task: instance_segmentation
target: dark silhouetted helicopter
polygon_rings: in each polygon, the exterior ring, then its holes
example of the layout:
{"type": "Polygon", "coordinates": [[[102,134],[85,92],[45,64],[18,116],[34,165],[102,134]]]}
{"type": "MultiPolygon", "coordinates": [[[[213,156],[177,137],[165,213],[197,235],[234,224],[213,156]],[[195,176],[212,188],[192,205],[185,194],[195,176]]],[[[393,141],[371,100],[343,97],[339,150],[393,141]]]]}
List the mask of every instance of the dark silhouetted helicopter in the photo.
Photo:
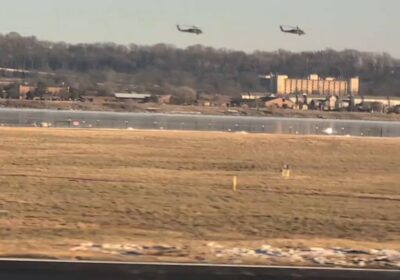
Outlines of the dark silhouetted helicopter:
{"type": "Polygon", "coordinates": [[[198,35],[202,34],[204,32],[201,29],[195,26],[186,26],[183,28],[179,25],[177,25],[177,27],[178,31],[183,32],[190,33],[198,35]]]}
{"type": "Polygon", "coordinates": [[[301,35],[305,35],[306,33],[297,26],[298,27],[286,26],[282,26],[281,24],[280,29],[281,31],[285,33],[295,34],[301,36],[301,35]]]}

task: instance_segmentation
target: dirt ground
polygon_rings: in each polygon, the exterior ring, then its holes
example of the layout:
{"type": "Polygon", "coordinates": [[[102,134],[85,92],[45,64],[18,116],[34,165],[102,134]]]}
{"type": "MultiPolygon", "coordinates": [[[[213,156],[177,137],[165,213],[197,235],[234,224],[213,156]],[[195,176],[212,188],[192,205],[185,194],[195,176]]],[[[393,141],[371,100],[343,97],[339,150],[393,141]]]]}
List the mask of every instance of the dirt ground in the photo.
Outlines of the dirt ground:
{"type": "Polygon", "coordinates": [[[84,253],[69,252],[70,248],[84,242],[134,242],[188,244],[196,245],[211,241],[229,244],[292,244],[314,246],[357,246],[363,248],[400,248],[400,139],[382,139],[235,134],[231,133],[165,132],[142,131],[21,129],[1,128],[0,136],[0,255],[7,256],[55,256],[82,257],[84,253]],[[280,169],[285,164],[289,164],[293,175],[288,179],[281,178],[280,169]],[[238,176],[238,192],[232,190],[232,176],[238,176]]]}

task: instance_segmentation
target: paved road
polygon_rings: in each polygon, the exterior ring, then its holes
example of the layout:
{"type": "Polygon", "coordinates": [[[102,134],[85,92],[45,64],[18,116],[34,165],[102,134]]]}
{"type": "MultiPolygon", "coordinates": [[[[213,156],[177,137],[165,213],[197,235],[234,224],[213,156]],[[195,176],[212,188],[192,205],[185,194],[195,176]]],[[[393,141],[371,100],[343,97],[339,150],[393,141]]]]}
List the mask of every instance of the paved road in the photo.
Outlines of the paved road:
{"type": "Polygon", "coordinates": [[[49,123],[56,127],[99,128],[120,128],[182,130],[217,131],[243,131],[251,133],[270,133],[316,135],[324,134],[341,135],[387,137],[400,137],[400,122],[367,121],[347,120],[301,119],[297,118],[249,117],[219,116],[191,115],[155,114],[151,113],[124,113],[68,111],[24,109],[10,109],[4,108],[0,110],[0,125],[31,127],[35,123],[40,123],[44,122],[49,123]]]}
{"type": "Polygon", "coordinates": [[[400,271],[388,270],[329,269],[317,268],[289,267],[249,266],[218,265],[180,264],[142,263],[89,262],[30,260],[4,259],[0,261],[0,279],[15,280],[27,279],[32,280],[87,280],[91,279],[96,280],[104,280],[108,279],[117,280],[146,280],[150,279],[165,280],[257,280],[263,279],[270,280],[389,280],[396,280],[400,279],[400,271]]]}

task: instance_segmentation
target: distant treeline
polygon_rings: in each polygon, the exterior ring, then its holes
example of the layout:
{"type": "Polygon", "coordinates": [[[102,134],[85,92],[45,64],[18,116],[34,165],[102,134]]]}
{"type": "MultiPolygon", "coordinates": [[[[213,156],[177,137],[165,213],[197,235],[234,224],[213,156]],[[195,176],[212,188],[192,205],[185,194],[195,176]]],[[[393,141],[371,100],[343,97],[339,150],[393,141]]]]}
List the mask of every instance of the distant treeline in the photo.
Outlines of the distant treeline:
{"type": "Polygon", "coordinates": [[[303,77],[311,73],[327,76],[346,78],[359,75],[362,82],[362,93],[366,95],[400,95],[400,61],[385,53],[370,53],[353,50],[336,51],[329,49],[321,51],[295,53],[283,50],[272,52],[259,51],[249,54],[244,52],[206,47],[199,45],[181,49],[168,45],[140,46],[133,44],[128,46],[111,43],[83,44],[56,43],[38,40],[34,37],[23,37],[16,33],[12,33],[0,36],[0,67],[54,72],[76,88],[83,90],[101,85],[111,90],[128,85],[135,85],[145,90],[156,90],[162,93],[170,89],[184,86],[192,88],[199,92],[235,95],[243,91],[263,91],[267,90],[258,76],[273,73],[279,73],[297,77],[303,77]]]}

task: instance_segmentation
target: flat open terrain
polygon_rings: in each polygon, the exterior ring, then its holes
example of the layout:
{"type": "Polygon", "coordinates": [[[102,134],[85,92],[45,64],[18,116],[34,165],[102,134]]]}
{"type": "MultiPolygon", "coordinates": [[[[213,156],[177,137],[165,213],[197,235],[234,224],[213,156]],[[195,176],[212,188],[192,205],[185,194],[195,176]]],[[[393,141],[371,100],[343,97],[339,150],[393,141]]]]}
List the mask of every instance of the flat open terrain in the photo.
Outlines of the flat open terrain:
{"type": "Polygon", "coordinates": [[[45,253],[45,247],[62,250],[83,241],[112,242],[143,240],[160,242],[174,240],[210,240],[220,242],[256,242],[266,240],[305,240],[310,244],[362,244],[366,246],[400,247],[400,139],[343,138],[184,132],[116,131],[50,130],[42,129],[16,129],[2,128],[0,134],[0,253],[22,254],[32,252],[45,253]],[[280,169],[285,162],[291,165],[293,175],[288,179],[281,178],[280,169]],[[236,193],[232,191],[232,175],[238,175],[239,188],[236,193]]]}

